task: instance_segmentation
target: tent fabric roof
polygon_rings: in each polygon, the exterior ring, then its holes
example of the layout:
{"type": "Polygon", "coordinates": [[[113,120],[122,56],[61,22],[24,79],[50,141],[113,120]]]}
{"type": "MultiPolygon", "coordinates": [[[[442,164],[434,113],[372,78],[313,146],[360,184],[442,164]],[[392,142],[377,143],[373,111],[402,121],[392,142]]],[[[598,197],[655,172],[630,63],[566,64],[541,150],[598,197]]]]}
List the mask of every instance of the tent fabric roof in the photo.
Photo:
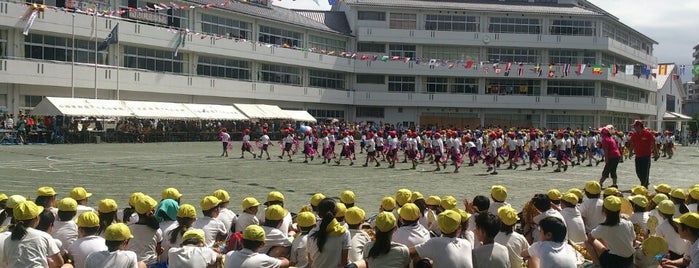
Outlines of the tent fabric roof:
{"type": "Polygon", "coordinates": [[[200,119],[208,119],[231,120],[247,120],[248,118],[239,111],[233,106],[218,105],[202,104],[184,104],[185,107],[189,109],[192,113],[196,114],[200,119]]]}
{"type": "Polygon", "coordinates": [[[663,118],[664,120],[675,121],[688,121],[693,120],[693,118],[689,116],[680,113],[672,112],[665,112],[663,118]]]}
{"type": "Polygon", "coordinates": [[[254,104],[234,104],[234,106],[249,118],[252,119],[291,119],[291,117],[287,114],[280,108],[274,105],[254,104]]]}
{"type": "Polygon", "coordinates": [[[91,105],[103,117],[131,117],[132,113],[125,105],[122,101],[115,100],[93,99],[85,99],[85,101],[91,105]]]}
{"type": "Polygon", "coordinates": [[[32,110],[32,114],[43,115],[58,115],[81,116],[102,116],[94,107],[83,99],[52,97],[48,97],[43,100],[32,110]]]}
{"type": "Polygon", "coordinates": [[[293,120],[301,122],[312,122],[314,123],[318,121],[311,115],[311,114],[306,111],[302,110],[282,110],[290,116],[293,120]]]}
{"type": "Polygon", "coordinates": [[[199,119],[196,114],[193,113],[182,104],[174,103],[155,102],[133,101],[124,101],[124,103],[132,112],[133,116],[140,118],[163,119],[199,119]]]}

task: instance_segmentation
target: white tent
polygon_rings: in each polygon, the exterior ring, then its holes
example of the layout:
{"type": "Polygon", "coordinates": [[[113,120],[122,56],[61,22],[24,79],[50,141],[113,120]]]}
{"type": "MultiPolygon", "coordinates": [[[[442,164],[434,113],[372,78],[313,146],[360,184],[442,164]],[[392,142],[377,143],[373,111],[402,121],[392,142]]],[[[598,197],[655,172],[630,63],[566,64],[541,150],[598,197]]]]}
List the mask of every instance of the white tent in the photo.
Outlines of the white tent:
{"type": "Polygon", "coordinates": [[[138,101],[123,101],[127,108],[131,110],[133,116],[138,118],[159,119],[199,119],[196,114],[193,113],[182,104],[176,103],[147,102],[138,101]]]}
{"type": "Polygon", "coordinates": [[[184,106],[201,119],[220,120],[247,120],[248,118],[234,107],[232,106],[219,105],[201,104],[184,104],[184,106]]]}
{"type": "Polygon", "coordinates": [[[317,121],[311,114],[306,111],[302,110],[283,110],[284,112],[290,116],[293,120],[301,122],[309,122],[316,123],[317,121]]]}
{"type": "Polygon", "coordinates": [[[104,117],[131,117],[132,113],[126,106],[123,101],[115,100],[93,99],[85,99],[85,101],[91,105],[98,112],[104,117]]]}
{"type": "Polygon", "coordinates": [[[254,104],[234,104],[235,107],[243,113],[250,119],[291,119],[291,117],[287,114],[280,108],[274,105],[254,104]]]}
{"type": "Polygon", "coordinates": [[[54,115],[77,116],[93,116],[97,117],[102,116],[95,108],[84,99],[73,98],[45,97],[31,112],[32,115],[54,115]]]}

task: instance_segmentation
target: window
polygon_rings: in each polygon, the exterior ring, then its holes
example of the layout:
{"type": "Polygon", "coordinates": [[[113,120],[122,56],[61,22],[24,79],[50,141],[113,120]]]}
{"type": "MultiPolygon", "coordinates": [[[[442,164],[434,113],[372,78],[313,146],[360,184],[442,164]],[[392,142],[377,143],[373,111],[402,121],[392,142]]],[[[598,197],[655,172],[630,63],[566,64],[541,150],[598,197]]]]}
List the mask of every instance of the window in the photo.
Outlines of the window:
{"type": "Polygon", "coordinates": [[[506,33],[529,34],[540,34],[541,32],[540,19],[520,18],[498,17],[491,17],[488,31],[491,33],[506,33]]]}
{"type": "Polygon", "coordinates": [[[366,43],[358,42],[357,45],[357,51],[360,52],[366,52],[381,53],[385,53],[386,49],[386,45],[383,43],[366,43]]]}
{"type": "Polygon", "coordinates": [[[309,109],[308,112],[310,114],[314,117],[317,118],[331,118],[344,119],[344,111],[342,110],[334,110],[314,109],[309,109]]]}
{"type": "Polygon", "coordinates": [[[415,58],[416,45],[393,44],[389,44],[389,56],[398,56],[402,58],[407,57],[415,58]]]}
{"type": "Polygon", "coordinates": [[[581,36],[596,36],[595,32],[596,28],[595,22],[591,21],[579,20],[553,20],[550,29],[550,33],[553,35],[558,35],[581,36]]]}
{"type": "Polygon", "coordinates": [[[557,64],[561,63],[578,64],[593,64],[596,62],[595,51],[587,51],[565,50],[557,50],[553,49],[549,51],[550,60],[549,63],[557,64]]]}
{"type": "Polygon", "coordinates": [[[422,58],[427,59],[437,59],[460,60],[464,61],[469,60],[477,61],[475,60],[479,58],[479,47],[451,46],[423,46],[422,51],[422,58]]]}
{"type": "Polygon", "coordinates": [[[366,117],[383,118],[384,116],[384,108],[382,107],[365,107],[359,106],[357,107],[356,108],[356,117],[362,117],[362,118],[366,117]]]}
{"type": "Polygon", "coordinates": [[[475,16],[453,15],[447,15],[430,14],[426,15],[425,30],[444,31],[469,32],[479,32],[480,18],[475,16]]]}
{"type": "Polygon", "coordinates": [[[4,58],[7,57],[7,31],[5,30],[0,30],[0,58],[4,58]]]}
{"type": "Polygon", "coordinates": [[[22,107],[35,107],[42,101],[44,97],[42,96],[28,95],[24,95],[24,106],[22,107]]]}
{"type": "Polygon", "coordinates": [[[272,27],[260,25],[259,28],[259,36],[258,40],[263,43],[274,44],[282,46],[301,47],[303,43],[302,33],[272,27]]]}
{"type": "Polygon", "coordinates": [[[301,85],[301,80],[300,69],[295,67],[276,65],[266,64],[262,64],[259,78],[261,81],[277,83],[286,84],[297,85],[301,85]]]}
{"type": "Polygon", "coordinates": [[[332,51],[336,51],[338,54],[347,50],[345,41],[335,39],[327,38],[313,35],[309,35],[308,47],[312,48],[316,48],[318,50],[324,50],[329,52],[332,51]]]}
{"type": "Polygon", "coordinates": [[[444,77],[427,77],[426,82],[426,92],[431,93],[443,93],[447,92],[449,87],[448,78],[444,77]]]}
{"type": "Polygon", "coordinates": [[[358,20],[380,21],[385,21],[385,16],[386,16],[385,12],[373,11],[358,11],[358,20]]]}
{"type": "Polygon", "coordinates": [[[601,88],[601,96],[603,97],[635,102],[642,103],[647,103],[650,101],[654,104],[653,96],[646,91],[634,88],[627,87],[606,83],[602,83],[601,88]],[[649,101],[649,97],[651,98],[649,101]]]}
{"type": "Polygon", "coordinates": [[[397,92],[415,92],[415,77],[411,76],[389,76],[388,81],[388,91],[397,92]]]}
{"type": "Polygon", "coordinates": [[[535,63],[539,63],[539,51],[535,49],[515,48],[488,48],[488,59],[492,61],[509,62],[535,63]]]}
{"type": "Polygon", "coordinates": [[[389,28],[392,29],[416,29],[416,14],[402,13],[390,13],[390,21],[389,28]]]}
{"type": "Polygon", "coordinates": [[[450,93],[475,94],[479,93],[478,92],[478,84],[476,80],[477,79],[461,78],[454,78],[454,82],[451,85],[450,89],[450,93]]]}
{"type": "MultiPolygon", "coordinates": [[[[147,9],[140,12],[145,12],[159,14],[167,17],[167,26],[178,28],[190,28],[189,21],[189,9],[177,9],[173,8],[169,9],[159,9],[154,7],[159,3],[154,1],[152,2],[144,0],[120,0],[120,8],[122,9],[135,8],[139,9],[140,8],[147,7],[147,9]]],[[[108,8],[109,4],[104,7],[108,8]]]]}
{"type": "MultiPolygon", "coordinates": [[[[84,63],[95,63],[95,57],[96,45],[94,41],[75,39],[75,46],[73,49],[73,40],[69,38],[58,37],[46,35],[30,34],[25,37],[25,45],[24,50],[25,58],[70,62],[74,61],[84,63]]],[[[107,50],[99,52],[97,59],[99,64],[104,64],[104,58],[103,56],[107,54],[107,50]]],[[[7,44],[3,42],[0,45],[7,44]]]]}
{"type": "Polygon", "coordinates": [[[547,91],[547,95],[570,96],[594,96],[595,91],[595,87],[594,82],[582,81],[554,81],[552,80],[548,82],[547,91]]]}
{"type": "Polygon", "coordinates": [[[540,82],[533,80],[507,79],[493,79],[491,80],[486,80],[486,89],[485,93],[488,94],[513,95],[540,95],[540,82]]]}
{"type": "Polygon", "coordinates": [[[425,77],[425,92],[430,93],[441,93],[464,94],[475,94],[478,92],[478,88],[476,79],[463,78],[455,77],[425,77]]]}
{"type": "Polygon", "coordinates": [[[358,74],[356,77],[356,82],[360,84],[362,83],[367,84],[385,84],[385,76],[383,75],[376,75],[362,74],[358,74]]]}
{"type": "Polygon", "coordinates": [[[162,72],[181,73],[187,62],[186,57],[182,57],[184,53],[179,53],[178,56],[174,56],[174,51],[170,50],[158,50],[154,49],[130,46],[124,46],[124,67],[136,68],[154,71],[162,72]]]}
{"type": "Polygon", "coordinates": [[[569,127],[573,129],[586,129],[594,125],[594,116],[576,115],[568,115],[558,114],[556,115],[546,115],[547,121],[547,128],[556,129],[564,129],[569,127]]]}
{"type": "Polygon", "coordinates": [[[200,75],[245,80],[250,80],[250,62],[238,60],[215,57],[199,56],[197,64],[197,74],[200,75]]]}
{"type": "Polygon", "coordinates": [[[311,86],[325,88],[341,89],[345,89],[345,75],[342,73],[317,70],[310,69],[309,72],[309,85],[311,86]]]}
{"type": "Polygon", "coordinates": [[[225,36],[230,38],[249,39],[251,38],[251,23],[223,17],[220,17],[208,14],[202,14],[202,19],[201,24],[203,32],[216,34],[225,36]]]}

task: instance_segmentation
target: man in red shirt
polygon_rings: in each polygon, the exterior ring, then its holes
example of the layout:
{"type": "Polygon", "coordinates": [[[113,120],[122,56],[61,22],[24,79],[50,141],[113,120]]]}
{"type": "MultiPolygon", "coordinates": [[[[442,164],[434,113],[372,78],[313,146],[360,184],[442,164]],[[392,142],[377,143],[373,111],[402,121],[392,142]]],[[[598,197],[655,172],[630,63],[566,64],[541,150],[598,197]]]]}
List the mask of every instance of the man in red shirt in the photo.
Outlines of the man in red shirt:
{"type": "Polygon", "coordinates": [[[649,187],[649,175],[651,163],[651,154],[657,157],[658,153],[655,144],[655,138],[651,131],[644,128],[644,124],[642,120],[635,120],[633,124],[630,125],[635,128],[635,133],[630,138],[630,145],[635,155],[635,164],[637,177],[639,178],[641,184],[645,187],[649,187]]]}

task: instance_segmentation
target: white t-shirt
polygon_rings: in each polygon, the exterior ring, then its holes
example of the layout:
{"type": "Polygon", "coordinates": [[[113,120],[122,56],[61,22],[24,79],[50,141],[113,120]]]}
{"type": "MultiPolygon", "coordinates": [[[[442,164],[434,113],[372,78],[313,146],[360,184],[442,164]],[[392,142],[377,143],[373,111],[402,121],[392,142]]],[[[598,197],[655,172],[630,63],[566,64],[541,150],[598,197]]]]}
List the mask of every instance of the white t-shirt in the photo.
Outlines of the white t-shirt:
{"type": "Polygon", "coordinates": [[[181,247],[174,247],[169,249],[167,253],[170,267],[183,268],[207,268],[207,266],[215,263],[217,258],[217,253],[210,248],[206,247],[188,246],[181,247]]]}
{"type": "Polygon", "coordinates": [[[507,235],[505,232],[499,232],[494,239],[495,242],[505,246],[508,250],[509,260],[511,267],[522,267],[523,261],[521,254],[523,250],[529,248],[529,244],[525,237],[517,232],[513,232],[507,235]]]}
{"type": "Polygon", "coordinates": [[[281,267],[281,260],[268,256],[269,255],[254,252],[248,249],[244,249],[239,251],[232,251],[226,254],[225,263],[225,268],[276,268],[281,267]]]}
{"type": "Polygon", "coordinates": [[[11,237],[11,232],[6,232],[0,232],[0,268],[7,268],[8,266],[7,261],[4,256],[4,244],[6,239],[9,239],[10,235],[11,237]]]}
{"type": "Polygon", "coordinates": [[[542,241],[533,243],[529,248],[528,252],[531,256],[540,260],[540,268],[576,268],[577,257],[575,251],[571,246],[564,242],[563,243],[559,243],[551,241],[542,241]]]}
{"type": "Polygon", "coordinates": [[[67,221],[54,221],[54,225],[52,234],[53,238],[57,239],[61,241],[62,245],[60,249],[63,250],[67,249],[78,237],[78,227],[75,221],[71,220],[67,221]]]}
{"type": "Polygon", "coordinates": [[[236,223],[235,224],[235,228],[236,232],[242,232],[247,226],[252,225],[259,225],[259,221],[257,217],[255,215],[244,212],[239,215],[238,214],[238,219],[236,223]]]}
{"type": "Polygon", "coordinates": [[[398,228],[395,232],[392,237],[392,241],[397,243],[402,244],[408,247],[413,247],[423,243],[430,239],[430,234],[428,230],[420,224],[415,224],[408,226],[402,226],[398,228]]]}
{"type": "Polygon", "coordinates": [[[564,222],[567,228],[567,238],[574,243],[584,243],[586,239],[586,235],[584,223],[580,212],[574,207],[567,207],[560,212],[563,217],[565,221],[564,222]]]}
{"type": "Polygon", "coordinates": [[[370,250],[373,246],[375,242],[374,241],[367,243],[363,256],[365,258],[368,267],[403,268],[410,264],[411,262],[409,251],[408,247],[402,244],[391,242],[390,249],[388,253],[379,256],[375,258],[372,258],[368,256],[370,250]]]}
{"type": "Polygon", "coordinates": [[[138,268],[138,261],[136,253],[126,250],[118,250],[113,252],[103,251],[99,251],[91,253],[85,260],[85,268],[103,268],[107,267],[114,268],[138,268]]]}
{"type": "Polygon", "coordinates": [[[473,267],[500,267],[507,268],[511,267],[510,264],[508,250],[506,247],[498,243],[490,243],[473,250],[472,254],[473,262],[473,267]]]}
{"type": "MultiPolygon", "coordinates": [[[[543,219],[549,217],[554,217],[560,219],[565,225],[565,220],[560,212],[552,208],[534,217],[533,216],[533,221],[538,225],[539,222],[543,219]]],[[[533,241],[538,241],[539,237],[539,228],[536,228],[532,230],[533,241]]]]}
{"type": "MultiPolygon", "coordinates": [[[[231,232],[231,226],[237,222],[237,218],[238,218],[237,214],[227,208],[221,208],[219,214],[216,219],[220,220],[224,225],[226,229],[227,232],[231,232]]],[[[241,231],[243,230],[238,230],[241,231]]]]}
{"type": "Polygon", "coordinates": [[[363,252],[367,243],[371,240],[370,236],[362,230],[356,229],[350,229],[351,243],[351,247],[349,251],[349,262],[353,262],[361,260],[363,257],[363,252]]]}
{"type": "Polygon", "coordinates": [[[647,227],[646,223],[650,216],[649,212],[634,212],[629,219],[632,223],[633,224],[639,226],[641,231],[647,231],[647,227]]]}
{"type": "MultiPolygon", "coordinates": [[[[124,223],[128,225],[133,224],[134,224],[139,221],[139,217],[137,213],[133,212],[127,219],[128,220],[124,223]]],[[[124,211],[123,209],[119,209],[117,212],[117,217],[120,222],[123,219],[124,215],[124,211]]]]}
{"type": "Polygon", "coordinates": [[[134,238],[129,241],[129,249],[137,254],[139,261],[142,261],[148,265],[152,265],[157,263],[157,258],[158,256],[156,250],[157,245],[161,242],[163,238],[162,231],[159,229],[152,229],[146,225],[138,224],[131,224],[129,228],[134,238]]]}
{"type": "Polygon", "coordinates": [[[603,222],[606,218],[603,213],[603,200],[599,198],[593,198],[584,200],[580,207],[580,211],[584,221],[585,225],[586,232],[589,232],[603,222]]]}
{"type": "Polygon", "coordinates": [[[622,257],[629,257],[634,253],[633,242],[635,238],[635,233],[631,222],[622,218],[617,226],[610,226],[600,225],[598,226],[590,232],[591,236],[595,238],[604,240],[606,243],[610,253],[622,257]]]}
{"type": "Polygon", "coordinates": [[[264,253],[268,253],[269,250],[273,247],[279,246],[284,247],[291,247],[291,241],[289,241],[288,237],[283,234],[279,229],[267,226],[261,226],[265,232],[265,244],[258,252],[264,253]]]}
{"type": "Polygon", "coordinates": [[[488,210],[489,213],[494,215],[498,215],[498,209],[501,207],[505,206],[509,207],[511,206],[509,203],[505,202],[500,202],[493,200],[492,199],[488,210]]]}
{"type": "Polygon", "coordinates": [[[306,233],[295,238],[292,243],[290,254],[290,262],[296,264],[293,266],[303,268],[307,267],[308,263],[307,252],[307,244],[308,236],[306,233]]]}
{"type": "Polygon", "coordinates": [[[53,238],[48,234],[42,231],[37,230],[33,228],[26,228],[27,234],[20,240],[13,240],[10,238],[6,238],[3,251],[3,259],[7,261],[9,267],[48,267],[47,257],[52,256],[60,252],[60,250],[56,245],[53,238]]]}
{"type": "Polygon", "coordinates": [[[311,235],[319,229],[316,228],[309,233],[309,237],[307,242],[308,253],[312,259],[312,268],[344,267],[345,264],[341,264],[342,251],[350,249],[350,234],[348,230],[344,234],[337,236],[328,236],[323,248],[322,254],[318,249],[316,240],[311,235]]]}
{"type": "MultiPolygon", "coordinates": [[[[287,212],[282,221],[278,229],[285,235],[283,236],[288,236],[288,232],[289,228],[293,222],[292,218],[291,213],[287,212]]],[[[265,216],[266,210],[267,208],[264,209],[257,214],[261,214],[256,218],[258,218],[260,223],[263,223],[265,220],[265,216]]]]}
{"type": "Polygon", "coordinates": [[[261,144],[266,145],[264,144],[269,144],[269,140],[270,140],[269,136],[265,134],[260,137],[260,140],[261,144]]]}
{"type": "Polygon", "coordinates": [[[217,219],[205,216],[197,219],[192,225],[192,228],[199,229],[203,230],[205,235],[205,247],[212,247],[216,241],[217,236],[225,237],[227,235],[227,231],[224,223],[217,219]]]}
{"type": "Polygon", "coordinates": [[[230,138],[230,134],[226,132],[222,132],[220,133],[221,139],[221,141],[224,142],[229,142],[230,138]]]}
{"type": "Polygon", "coordinates": [[[472,255],[471,253],[472,249],[471,243],[464,239],[459,238],[441,237],[435,237],[422,244],[415,247],[415,249],[420,257],[432,259],[434,268],[451,268],[455,267],[468,268],[473,268],[472,255]]]}
{"type": "Polygon", "coordinates": [[[699,268],[699,239],[693,243],[689,249],[688,255],[690,256],[690,260],[689,267],[692,268],[699,268]]]}
{"type": "Polygon", "coordinates": [[[690,243],[686,240],[681,238],[677,232],[673,228],[668,220],[662,220],[656,228],[656,235],[665,238],[668,244],[668,249],[673,252],[677,254],[684,255],[687,251],[690,243]]]}
{"type": "Polygon", "coordinates": [[[68,249],[69,254],[72,256],[73,262],[75,268],[85,268],[85,260],[92,252],[103,251],[107,251],[108,249],[105,243],[105,239],[101,237],[93,235],[77,239],[68,249]]]}

